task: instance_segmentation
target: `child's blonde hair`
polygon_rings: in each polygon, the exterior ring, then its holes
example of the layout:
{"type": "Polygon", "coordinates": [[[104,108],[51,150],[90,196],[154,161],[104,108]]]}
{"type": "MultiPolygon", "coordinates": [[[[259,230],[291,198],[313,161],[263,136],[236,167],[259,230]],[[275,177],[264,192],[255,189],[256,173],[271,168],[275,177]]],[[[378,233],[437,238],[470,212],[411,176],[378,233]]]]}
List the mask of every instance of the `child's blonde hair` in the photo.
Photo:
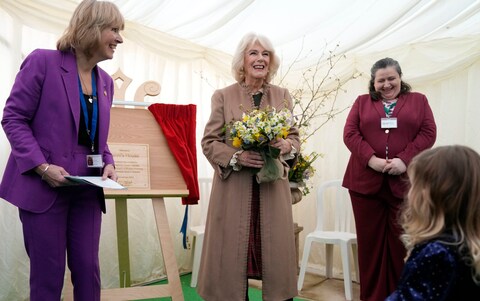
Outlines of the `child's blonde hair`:
{"type": "Polygon", "coordinates": [[[414,158],[408,168],[408,173],[411,185],[401,220],[405,232],[402,238],[408,250],[412,249],[415,245],[433,239],[440,239],[446,233],[453,234],[454,242],[449,241],[444,243],[457,245],[467,264],[473,267],[473,278],[476,283],[480,283],[480,155],[469,147],[455,145],[437,147],[423,152],[414,158]]]}

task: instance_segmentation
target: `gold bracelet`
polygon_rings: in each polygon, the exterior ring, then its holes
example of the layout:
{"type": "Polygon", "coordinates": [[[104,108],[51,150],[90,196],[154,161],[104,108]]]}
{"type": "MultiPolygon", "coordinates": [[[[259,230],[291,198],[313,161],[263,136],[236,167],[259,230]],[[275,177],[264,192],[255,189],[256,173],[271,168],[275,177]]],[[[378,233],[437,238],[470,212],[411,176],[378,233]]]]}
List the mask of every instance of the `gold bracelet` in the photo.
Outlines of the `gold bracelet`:
{"type": "Polygon", "coordinates": [[[50,166],[48,163],[46,167],[42,172],[41,179],[43,180],[45,175],[48,170],[50,166]]]}

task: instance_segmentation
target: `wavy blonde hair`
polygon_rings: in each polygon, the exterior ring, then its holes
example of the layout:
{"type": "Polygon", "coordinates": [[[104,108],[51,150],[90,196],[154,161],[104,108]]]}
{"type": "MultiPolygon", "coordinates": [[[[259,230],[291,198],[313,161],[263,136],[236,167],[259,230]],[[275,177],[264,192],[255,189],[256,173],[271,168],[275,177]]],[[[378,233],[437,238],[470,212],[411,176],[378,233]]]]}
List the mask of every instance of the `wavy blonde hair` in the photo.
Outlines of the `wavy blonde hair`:
{"type": "Polygon", "coordinates": [[[415,245],[434,239],[442,240],[444,234],[449,233],[453,235],[454,241],[443,241],[447,244],[457,245],[464,261],[473,268],[472,277],[476,283],[480,285],[480,155],[469,147],[457,145],[443,146],[424,151],[413,159],[408,168],[408,172],[410,179],[410,187],[401,219],[402,226],[405,231],[402,238],[408,250],[411,251],[415,245]]]}
{"type": "Polygon", "coordinates": [[[242,82],[245,80],[244,63],[244,58],[245,52],[248,48],[250,46],[257,42],[270,53],[269,69],[265,80],[268,84],[276,74],[279,68],[280,64],[280,60],[276,53],[272,43],[267,37],[253,33],[248,33],[241,39],[233,56],[232,65],[232,74],[237,82],[242,82]]]}
{"type": "Polygon", "coordinates": [[[100,42],[102,29],[103,30],[111,26],[115,26],[122,30],[124,29],[124,18],[116,5],[111,2],[106,1],[84,0],[76,8],[64,33],[57,42],[57,49],[63,51],[82,51],[89,59],[93,52],[98,46],[100,42]]]}

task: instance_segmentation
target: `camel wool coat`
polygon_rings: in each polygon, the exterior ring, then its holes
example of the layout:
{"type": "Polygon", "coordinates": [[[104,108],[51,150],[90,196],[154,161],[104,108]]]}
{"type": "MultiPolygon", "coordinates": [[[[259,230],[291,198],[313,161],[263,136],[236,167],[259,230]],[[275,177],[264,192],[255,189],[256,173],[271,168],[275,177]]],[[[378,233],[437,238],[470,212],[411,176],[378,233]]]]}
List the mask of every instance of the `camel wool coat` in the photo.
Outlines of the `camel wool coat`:
{"type": "MultiPolygon", "coordinates": [[[[245,168],[235,172],[229,164],[232,157],[239,149],[233,147],[229,132],[223,133],[224,125],[232,121],[240,120],[244,112],[252,109],[252,98],[240,84],[237,83],[214,92],[212,99],[211,116],[205,128],[204,136],[201,142],[203,152],[215,170],[207,218],[198,285],[198,292],[206,301],[241,301],[245,300],[247,286],[247,258],[251,209],[252,187],[252,172],[245,168]]],[[[298,293],[296,286],[297,270],[291,195],[288,178],[260,184],[260,213],[262,260],[262,281],[263,301],[278,301],[295,297],[298,293]]],[[[279,110],[287,106],[291,111],[292,101],[287,89],[267,84],[264,91],[264,97],[260,104],[260,108],[271,106],[279,110]]],[[[287,138],[296,150],[300,150],[300,143],[297,128],[292,128],[287,138]]],[[[288,164],[281,159],[285,171],[288,175],[288,164]]]]}

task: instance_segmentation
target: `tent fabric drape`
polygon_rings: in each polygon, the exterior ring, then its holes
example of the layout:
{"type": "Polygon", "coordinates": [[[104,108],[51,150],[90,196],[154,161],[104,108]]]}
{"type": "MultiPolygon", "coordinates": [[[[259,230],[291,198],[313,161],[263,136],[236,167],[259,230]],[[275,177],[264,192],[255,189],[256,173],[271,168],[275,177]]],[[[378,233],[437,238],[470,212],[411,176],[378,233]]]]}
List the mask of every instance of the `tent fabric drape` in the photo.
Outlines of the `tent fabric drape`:
{"type": "Polygon", "coordinates": [[[176,160],[189,191],[189,195],[182,198],[182,204],[186,205],[193,204],[198,204],[199,194],[196,149],[196,105],[191,104],[187,105],[161,104],[160,103],[149,105],[148,109],[152,113],[159,124],[164,134],[168,144],[176,160]]]}
{"type": "MultiPolygon", "coordinates": [[[[302,87],[304,72],[319,63],[322,68],[315,73],[315,84],[328,70],[328,49],[336,46],[337,57],[345,55],[324,84],[326,88],[356,72],[363,74],[342,88],[336,100],[338,107],[349,106],[359,94],[367,93],[371,66],[377,60],[388,56],[400,61],[405,79],[414,90],[427,95],[438,126],[437,145],[465,144],[480,152],[480,133],[477,120],[480,109],[480,91],[477,87],[480,76],[480,0],[441,1],[435,0],[373,0],[357,1],[349,0],[327,1],[284,1],[221,0],[188,2],[190,10],[184,10],[186,0],[113,0],[125,15],[124,43],[116,49],[114,59],[101,62],[100,66],[111,75],[119,69],[133,80],[124,100],[133,100],[137,87],[145,81],[156,80],[163,88],[158,96],[145,98],[147,103],[197,104],[197,153],[201,155],[200,139],[210,114],[210,99],[215,90],[235,82],[230,73],[233,52],[242,35],[250,31],[258,31],[271,39],[281,59],[281,65],[274,82],[293,91],[302,87]]],[[[0,115],[22,60],[35,48],[53,48],[80,0],[0,0],[0,55],[3,59],[0,71],[0,115]]],[[[29,262],[24,248],[17,208],[0,199],[0,300],[28,300],[29,262]]],[[[132,281],[138,284],[160,279],[165,273],[151,201],[129,202],[129,226],[132,281]]],[[[350,154],[342,139],[347,110],[330,121],[303,145],[306,152],[317,151],[325,156],[315,162],[316,171],[312,184],[342,176],[350,154]]],[[[114,200],[107,200],[107,214],[103,217],[100,256],[102,288],[115,288],[119,283],[114,200]]],[[[180,273],[191,272],[191,251],[182,247],[182,236],[178,233],[185,209],[179,197],[165,203],[180,273]]],[[[301,201],[293,206],[294,219],[304,228],[299,237],[299,245],[303,245],[305,235],[315,229],[315,189],[301,201]]],[[[188,224],[192,226],[203,225],[205,211],[202,206],[190,206],[188,224]]],[[[198,177],[212,178],[214,170],[204,156],[199,155],[197,165],[198,177]]],[[[2,173],[10,151],[7,139],[0,128],[0,173],[2,173]]],[[[322,268],[324,251],[319,248],[309,262],[322,268]]],[[[335,269],[340,272],[340,260],[334,262],[335,269]]]]}

